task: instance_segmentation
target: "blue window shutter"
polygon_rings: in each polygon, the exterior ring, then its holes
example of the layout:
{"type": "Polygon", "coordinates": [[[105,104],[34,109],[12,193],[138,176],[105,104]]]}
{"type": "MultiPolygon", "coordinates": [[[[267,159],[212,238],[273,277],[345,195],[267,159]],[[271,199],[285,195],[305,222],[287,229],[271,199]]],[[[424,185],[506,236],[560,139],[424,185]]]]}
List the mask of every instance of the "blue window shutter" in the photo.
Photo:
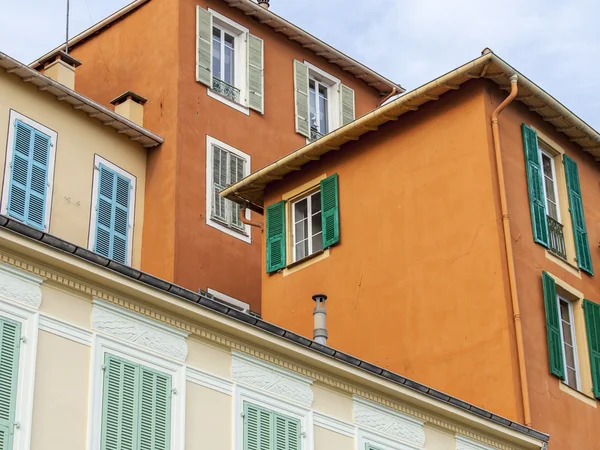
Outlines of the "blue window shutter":
{"type": "Polygon", "coordinates": [[[127,262],[128,250],[129,217],[129,210],[131,190],[131,181],[127,178],[123,177],[101,163],[99,169],[99,175],[97,207],[96,234],[94,251],[104,256],[124,264],[127,262]]]}
{"type": "Polygon", "coordinates": [[[6,319],[0,319],[0,450],[9,450],[12,448],[16,403],[17,382],[19,361],[20,324],[6,319]]]}
{"type": "Polygon", "coordinates": [[[22,221],[31,226],[43,230],[45,226],[45,214],[48,186],[48,170],[50,154],[51,138],[19,120],[16,120],[13,148],[13,158],[11,164],[11,175],[9,187],[8,215],[22,221]]]}

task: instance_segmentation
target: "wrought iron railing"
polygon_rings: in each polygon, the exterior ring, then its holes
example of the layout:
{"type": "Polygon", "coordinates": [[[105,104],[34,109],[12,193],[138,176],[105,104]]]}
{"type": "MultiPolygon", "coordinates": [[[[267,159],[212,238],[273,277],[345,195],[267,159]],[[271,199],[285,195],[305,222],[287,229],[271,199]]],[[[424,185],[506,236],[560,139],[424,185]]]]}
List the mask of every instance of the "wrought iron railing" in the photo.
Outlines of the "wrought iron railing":
{"type": "Polygon", "coordinates": [[[548,229],[549,233],[549,238],[550,250],[558,256],[566,260],[566,249],[563,230],[563,225],[551,217],[547,216],[548,229]]]}
{"type": "Polygon", "coordinates": [[[315,128],[311,126],[310,135],[310,140],[313,141],[319,139],[325,135],[321,133],[315,128]]]}
{"type": "Polygon", "coordinates": [[[213,77],[212,90],[234,102],[239,103],[240,101],[240,90],[224,81],[218,78],[213,77]]]}

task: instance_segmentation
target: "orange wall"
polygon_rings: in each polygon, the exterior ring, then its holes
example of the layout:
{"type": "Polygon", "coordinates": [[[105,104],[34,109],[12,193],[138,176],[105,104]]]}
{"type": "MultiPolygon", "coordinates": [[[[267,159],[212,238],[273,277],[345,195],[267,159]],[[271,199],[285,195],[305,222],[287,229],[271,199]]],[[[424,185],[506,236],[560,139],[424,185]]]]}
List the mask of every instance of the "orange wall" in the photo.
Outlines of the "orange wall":
{"type": "MultiPolygon", "coordinates": [[[[532,125],[558,144],[575,160],[578,166],[587,228],[593,264],[596,274],[600,273],[600,254],[597,245],[600,239],[600,204],[599,187],[600,169],[592,156],[582,151],[580,147],[520,103],[515,103],[504,112],[500,120],[509,211],[512,229],[518,287],[524,332],[524,341],[534,427],[551,433],[550,449],[597,449],[599,445],[595,430],[600,422],[600,410],[589,405],[560,390],[558,379],[550,375],[549,369],[541,272],[547,270],[583,293],[587,299],[600,303],[600,285],[597,275],[593,277],[581,272],[581,280],[546,257],[544,248],[533,241],[520,123],[532,125]]],[[[503,94],[496,89],[493,93],[493,102],[497,103],[503,94]]],[[[563,214],[570,220],[566,207],[562,204],[563,214]]]]}
{"type": "Polygon", "coordinates": [[[263,311],[265,319],[312,338],[312,293],[323,292],[328,295],[328,344],[512,419],[522,420],[522,407],[501,234],[501,218],[497,204],[491,143],[484,82],[471,81],[458,91],[445,94],[441,99],[385,125],[377,132],[345,145],[342,151],[329,153],[319,161],[304,166],[303,170],[267,187],[265,205],[279,201],[283,193],[324,174],[339,174],[341,242],[332,249],[329,257],[284,277],[282,273],[267,276],[263,262],[263,311]]]}
{"type": "Polygon", "coordinates": [[[84,44],[75,47],[72,54],[83,62],[77,73],[77,89],[105,104],[125,90],[132,89],[147,98],[145,126],[165,137],[165,145],[149,154],[146,225],[144,235],[142,268],[191,289],[210,287],[251,304],[252,310],[260,312],[260,231],[252,230],[253,243],[250,245],[206,225],[205,185],[206,173],[206,135],[211,136],[251,155],[251,167],[253,171],[305,144],[305,138],[295,133],[293,69],[293,59],[307,60],[336,77],[355,90],[357,117],[376,107],[380,99],[379,93],[327,61],[220,0],[150,0],[147,4],[84,44]],[[206,87],[195,81],[195,6],[212,8],[249,29],[251,33],[263,39],[265,47],[265,115],[251,112],[249,117],[208,96],[206,87]]]}

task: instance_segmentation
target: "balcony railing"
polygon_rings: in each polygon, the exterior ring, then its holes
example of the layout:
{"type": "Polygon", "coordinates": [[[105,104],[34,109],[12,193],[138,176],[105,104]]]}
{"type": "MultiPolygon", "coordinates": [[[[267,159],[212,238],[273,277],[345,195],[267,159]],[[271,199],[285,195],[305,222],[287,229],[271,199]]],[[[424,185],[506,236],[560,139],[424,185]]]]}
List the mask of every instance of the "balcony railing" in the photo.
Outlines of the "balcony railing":
{"type": "Polygon", "coordinates": [[[234,102],[239,103],[240,101],[240,90],[224,81],[219,78],[213,77],[212,90],[221,95],[234,102]]]}
{"type": "Polygon", "coordinates": [[[547,216],[548,229],[549,233],[549,239],[550,249],[553,253],[562,258],[566,260],[566,249],[563,230],[563,225],[551,217],[547,216]]]}
{"type": "Polygon", "coordinates": [[[323,134],[319,132],[316,128],[312,127],[311,126],[310,135],[310,140],[313,141],[319,139],[324,136],[323,134]]]}

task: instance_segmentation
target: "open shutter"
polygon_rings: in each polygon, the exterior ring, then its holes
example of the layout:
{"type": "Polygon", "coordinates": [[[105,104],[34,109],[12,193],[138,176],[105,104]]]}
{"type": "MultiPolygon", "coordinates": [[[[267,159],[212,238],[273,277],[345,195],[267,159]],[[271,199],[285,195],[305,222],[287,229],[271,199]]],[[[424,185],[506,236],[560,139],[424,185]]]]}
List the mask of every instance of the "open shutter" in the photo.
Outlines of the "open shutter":
{"type": "Polygon", "coordinates": [[[592,263],[587,234],[581,192],[577,164],[568,156],[564,154],[563,161],[565,168],[566,180],[569,202],[569,208],[572,221],[577,260],[578,266],[583,270],[593,275],[592,263]]]}
{"type": "Polygon", "coordinates": [[[355,96],[354,91],[350,88],[342,84],[340,87],[340,101],[341,121],[341,125],[343,126],[354,121],[355,119],[355,96]]]}
{"type": "Polygon", "coordinates": [[[267,273],[272,273],[284,268],[286,265],[286,244],[285,221],[285,202],[281,201],[266,208],[266,257],[267,273]]]}
{"type": "Polygon", "coordinates": [[[264,113],[264,45],[263,40],[253,35],[248,35],[248,74],[249,96],[249,107],[261,113],[264,113]]]}
{"type": "Polygon", "coordinates": [[[14,430],[14,420],[17,386],[19,355],[20,333],[20,324],[15,322],[4,319],[0,319],[0,450],[11,450],[14,430]]]}
{"type": "Polygon", "coordinates": [[[296,132],[310,139],[309,112],[309,74],[308,67],[302,63],[294,59],[294,75],[295,99],[296,132]]]}
{"type": "MultiPolygon", "coordinates": [[[[244,177],[244,170],[245,160],[232,153],[229,153],[229,185],[233,185],[239,181],[244,177]]],[[[231,219],[231,225],[241,230],[244,230],[244,225],[240,218],[241,205],[235,202],[229,200],[225,200],[229,207],[231,219]]]]}
{"type": "Polygon", "coordinates": [[[522,130],[528,187],[533,234],[534,241],[543,245],[549,248],[549,240],[548,227],[545,206],[545,198],[543,186],[542,173],[538,150],[538,146],[537,133],[525,124],[522,124],[522,130]]]}
{"type": "Polygon", "coordinates": [[[275,445],[274,446],[274,450],[300,450],[300,422],[297,420],[282,416],[278,414],[274,414],[275,445]]]}
{"type": "Polygon", "coordinates": [[[165,374],[142,367],[140,369],[140,393],[139,414],[140,418],[139,427],[139,450],[168,450],[170,446],[170,424],[171,420],[170,416],[171,394],[171,377],[165,374]]]}
{"type": "Polygon", "coordinates": [[[201,83],[206,85],[212,87],[212,14],[198,5],[196,8],[196,80],[201,83]]]}
{"type": "Polygon", "coordinates": [[[598,399],[600,399],[600,305],[599,305],[588,300],[584,300],[584,308],[589,351],[594,396],[598,399]]]}
{"type": "Polygon", "coordinates": [[[273,436],[272,423],[272,413],[254,405],[244,402],[244,450],[272,450],[271,444],[273,436]]]}
{"type": "Polygon", "coordinates": [[[339,242],[340,236],[339,213],[338,190],[338,175],[334,174],[320,182],[321,196],[322,224],[322,228],[323,250],[339,242]]]}
{"type": "Polygon", "coordinates": [[[136,439],[138,435],[137,417],[139,405],[138,397],[139,385],[139,366],[107,354],[105,358],[105,367],[102,412],[102,431],[101,450],[137,450],[136,439]]]}
{"type": "Polygon", "coordinates": [[[129,221],[129,211],[131,188],[131,183],[129,179],[116,173],[116,183],[114,207],[115,207],[115,217],[113,237],[113,250],[112,259],[123,264],[127,263],[128,249],[129,221]]]}
{"type": "Polygon", "coordinates": [[[548,346],[550,371],[554,375],[564,380],[565,379],[564,366],[564,359],[562,345],[560,326],[560,321],[556,288],[554,279],[545,272],[542,272],[542,278],[544,295],[544,299],[546,315],[546,322],[548,346]]]}

